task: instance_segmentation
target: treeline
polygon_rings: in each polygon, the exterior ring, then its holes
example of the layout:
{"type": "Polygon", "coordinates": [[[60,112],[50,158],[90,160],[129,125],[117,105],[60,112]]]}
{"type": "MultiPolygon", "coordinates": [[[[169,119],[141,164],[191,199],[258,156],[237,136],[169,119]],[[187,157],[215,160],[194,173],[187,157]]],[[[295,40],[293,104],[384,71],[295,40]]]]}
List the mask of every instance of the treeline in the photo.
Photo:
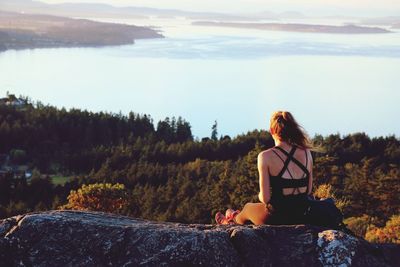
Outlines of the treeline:
{"type": "Polygon", "coordinates": [[[157,123],[156,129],[150,116],[136,114],[132,112],[127,115],[107,113],[96,113],[74,109],[69,110],[56,108],[51,106],[45,106],[39,102],[35,105],[29,104],[24,108],[14,108],[10,106],[0,105],[0,153],[10,153],[14,148],[27,153],[24,158],[45,173],[66,172],[80,173],[90,171],[92,164],[87,165],[85,160],[82,165],[78,162],[84,157],[91,158],[92,156],[97,157],[105,151],[119,144],[133,145],[139,137],[145,137],[153,142],[163,141],[168,143],[183,142],[193,140],[190,124],[181,118],[166,119],[157,123]]]}
{"type": "MultiPolygon", "coordinates": [[[[37,104],[22,109],[0,106],[0,153],[8,154],[13,165],[26,165],[35,170],[32,179],[27,181],[25,177],[9,173],[0,175],[0,216],[4,217],[33,210],[41,210],[55,208],[66,203],[69,193],[84,184],[101,183],[124,184],[130,195],[130,203],[124,214],[147,219],[197,223],[211,223],[214,212],[230,207],[239,208],[249,201],[257,201],[258,186],[257,153],[274,145],[269,132],[256,130],[233,138],[227,136],[215,139],[215,127],[212,134],[213,138],[194,140],[189,123],[181,118],[168,118],[155,124],[150,116],[131,113],[127,116],[121,114],[95,113],[75,109],[68,110],[37,104]],[[77,177],[62,185],[54,185],[48,175],[60,173],[77,177]]],[[[323,148],[324,152],[314,153],[314,187],[324,184],[331,184],[339,197],[346,201],[344,212],[346,217],[370,216],[377,226],[383,226],[392,215],[400,214],[400,140],[394,136],[371,138],[362,132],[344,136],[338,134],[327,136],[316,136],[312,139],[323,148]]]]}

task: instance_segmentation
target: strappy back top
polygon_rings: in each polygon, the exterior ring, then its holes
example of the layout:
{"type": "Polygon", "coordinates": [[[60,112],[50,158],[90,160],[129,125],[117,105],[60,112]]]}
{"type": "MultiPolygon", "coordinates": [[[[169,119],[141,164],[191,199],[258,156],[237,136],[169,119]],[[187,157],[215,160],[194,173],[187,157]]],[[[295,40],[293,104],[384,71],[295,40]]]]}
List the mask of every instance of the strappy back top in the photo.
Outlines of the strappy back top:
{"type": "Polygon", "coordinates": [[[310,173],[307,168],[308,160],[307,151],[305,151],[306,161],[306,165],[303,165],[300,161],[293,157],[297,147],[293,146],[289,153],[280,147],[276,146],[272,150],[282,161],[284,163],[283,167],[279,173],[275,176],[270,175],[270,182],[272,190],[271,200],[270,203],[276,208],[283,209],[288,211],[294,209],[298,210],[302,210],[307,198],[309,182],[310,173]],[[304,173],[301,178],[294,178],[288,168],[290,162],[295,163],[304,173]],[[293,193],[285,195],[283,192],[285,188],[293,188],[293,193]],[[285,161],[275,149],[277,149],[287,156],[285,161]],[[291,178],[283,178],[283,174],[287,171],[291,178]],[[306,187],[306,191],[304,193],[300,192],[300,187],[306,187]]]}

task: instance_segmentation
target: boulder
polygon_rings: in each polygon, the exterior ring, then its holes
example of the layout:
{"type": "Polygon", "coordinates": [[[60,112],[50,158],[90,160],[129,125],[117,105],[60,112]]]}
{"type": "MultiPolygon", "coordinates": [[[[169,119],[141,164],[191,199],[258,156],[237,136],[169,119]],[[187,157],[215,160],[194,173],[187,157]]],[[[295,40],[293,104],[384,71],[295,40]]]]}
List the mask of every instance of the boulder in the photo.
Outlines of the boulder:
{"type": "Polygon", "coordinates": [[[379,245],[369,243],[362,239],[337,231],[309,225],[275,226],[268,225],[258,226],[225,226],[155,222],[137,219],[111,214],[95,212],[69,211],[64,210],[33,213],[13,217],[0,221],[0,266],[169,266],[341,266],[400,266],[400,246],[392,244],[379,245]]]}

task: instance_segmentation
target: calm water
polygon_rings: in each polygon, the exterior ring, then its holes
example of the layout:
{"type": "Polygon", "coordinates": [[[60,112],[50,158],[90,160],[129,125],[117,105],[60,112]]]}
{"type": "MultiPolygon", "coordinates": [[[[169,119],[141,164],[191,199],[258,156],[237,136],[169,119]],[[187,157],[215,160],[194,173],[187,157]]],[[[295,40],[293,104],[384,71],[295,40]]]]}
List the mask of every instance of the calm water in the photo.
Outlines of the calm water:
{"type": "Polygon", "coordinates": [[[282,109],[291,110],[310,134],[365,132],[372,136],[395,134],[400,135],[400,108],[398,103],[400,98],[400,33],[377,35],[340,35],[293,33],[192,26],[185,20],[165,20],[147,21],[122,21],[142,25],[163,25],[162,29],[167,38],[154,40],[139,40],[133,45],[117,47],[95,48],[42,49],[18,51],[8,51],[0,54],[0,96],[4,96],[7,90],[18,95],[28,95],[33,99],[61,107],[76,107],[96,111],[102,110],[126,113],[130,111],[149,114],[157,121],[168,116],[182,116],[191,123],[194,134],[199,137],[210,135],[212,123],[217,119],[220,134],[236,135],[254,129],[266,128],[272,110],[282,109]]]}

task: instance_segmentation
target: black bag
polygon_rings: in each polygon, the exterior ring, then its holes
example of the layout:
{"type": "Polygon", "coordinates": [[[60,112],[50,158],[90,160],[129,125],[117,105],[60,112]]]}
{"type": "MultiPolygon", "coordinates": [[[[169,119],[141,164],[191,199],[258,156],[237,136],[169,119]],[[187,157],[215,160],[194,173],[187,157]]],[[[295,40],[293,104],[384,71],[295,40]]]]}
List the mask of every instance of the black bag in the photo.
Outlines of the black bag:
{"type": "Polygon", "coordinates": [[[308,207],[305,214],[306,219],[307,223],[314,225],[331,228],[338,230],[342,229],[344,225],[343,222],[343,215],[341,211],[337,208],[333,199],[331,198],[322,199],[320,200],[309,197],[308,200],[308,207]]]}

